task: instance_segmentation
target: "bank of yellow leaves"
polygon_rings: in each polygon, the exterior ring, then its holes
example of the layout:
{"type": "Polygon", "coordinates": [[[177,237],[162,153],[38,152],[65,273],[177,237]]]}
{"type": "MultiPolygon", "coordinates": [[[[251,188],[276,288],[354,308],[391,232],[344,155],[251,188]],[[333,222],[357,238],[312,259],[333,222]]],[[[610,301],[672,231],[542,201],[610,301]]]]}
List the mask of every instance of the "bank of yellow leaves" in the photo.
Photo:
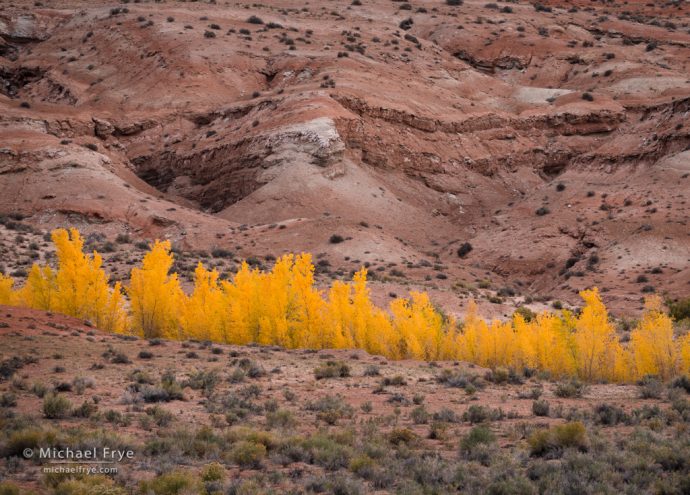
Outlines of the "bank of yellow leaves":
{"type": "Polygon", "coordinates": [[[12,277],[0,273],[0,304],[6,305],[10,305],[14,304],[16,300],[16,296],[13,290],[14,281],[12,277]]]}
{"type": "Polygon", "coordinates": [[[111,289],[108,278],[103,269],[101,256],[95,251],[90,255],[83,253],[83,241],[77,229],[57,229],[52,234],[52,239],[56,249],[58,269],[54,270],[47,266],[33,265],[24,287],[18,292],[17,297],[22,304],[34,308],[59,312],[82,319],[90,320],[94,325],[107,331],[116,332],[124,331],[126,324],[126,315],[121,287],[118,282],[111,289]]]}
{"type": "Polygon", "coordinates": [[[677,375],[683,366],[683,339],[675,340],[672,320],[662,311],[661,301],[658,296],[652,296],[646,302],[646,309],[639,324],[631,333],[630,348],[634,367],[637,376],[656,375],[665,380],[677,375]]]}
{"type": "Polygon", "coordinates": [[[34,264],[23,289],[15,290],[12,278],[0,275],[0,304],[19,304],[41,309],[58,311],[90,320],[103,329],[116,332],[127,331],[147,338],[196,339],[235,344],[256,343],[294,348],[358,348],[393,359],[464,360],[490,368],[535,369],[556,377],[576,376],[587,381],[631,381],[649,374],[669,379],[680,374],[690,374],[690,335],[674,337],[672,320],[663,312],[659,298],[650,299],[643,317],[632,333],[629,345],[622,346],[597,289],[581,291],[584,306],[580,312],[541,313],[528,321],[518,312],[509,321],[484,321],[471,301],[464,321],[457,322],[434,307],[426,293],[412,292],[409,298],[395,298],[385,310],[371,301],[365,268],[355,273],[351,281],[335,281],[323,292],[315,287],[313,263],[310,254],[284,255],[266,272],[243,263],[233,278],[224,281],[218,272],[197,264],[192,291],[186,295],[172,270],[174,258],[169,241],[155,241],[140,266],[132,270],[127,292],[129,311],[118,283],[110,289],[99,254],[83,254],[83,243],[77,231],[56,230],[53,234],[58,260],[57,269],[34,264]]]}
{"type": "Polygon", "coordinates": [[[590,290],[581,291],[580,296],[585,300],[585,305],[575,324],[574,341],[574,347],[576,370],[579,377],[587,381],[604,380],[615,380],[618,374],[622,372],[620,360],[621,356],[620,344],[618,340],[613,326],[609,319],[606,308],[601,300],[597,288],[590,290]]]}
{"type": "Polygon", "coordinates": [[[130,282],[127,292],[130,303],[130,324],[133,332],[146,338],[155,338],[162,337],[172,339],[179,339],[183,336],[180,330],[180,310],[184,295],[180,287],[176,274],[170,272],[173,262],[170,241],[156,241],[143,259],[141,268],[133,268],[130,277],[130,282]]]}

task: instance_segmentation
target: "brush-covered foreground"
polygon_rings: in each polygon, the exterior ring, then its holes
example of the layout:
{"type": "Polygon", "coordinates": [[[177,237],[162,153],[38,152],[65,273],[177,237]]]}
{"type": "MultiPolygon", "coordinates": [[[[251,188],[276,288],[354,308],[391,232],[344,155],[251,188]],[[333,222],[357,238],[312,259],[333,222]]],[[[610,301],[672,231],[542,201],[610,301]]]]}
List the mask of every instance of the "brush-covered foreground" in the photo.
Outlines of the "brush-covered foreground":
{"type": "Polygon", "coordinates": [[[629,336],[630,344],[623,345],[596,288],[579,293],[586,304],[579,312],[544,313],[537,315],[527,311],[516,311],[511,320],[487,322],[479,317],[472,302],[462,324],[435,307],[425,292],[411,292],[410,299],[396,297],[386,311],[371,303],[364,267],[353,275],[352,282],[334,281],[325,295],[314,286],[314,267],[309,254],[281,256],[269,272],[251,268],[245,261],[231,280],[221,280],[219,271],[206,269],[200,261],[195,271],[194,288],[188,296],[182,289],[176,272],[171,272],[175,259],[169,241],[153,242],[140,267],[133,268],[124,292],[119,281],[111,288],[99,254],[85,255],[82,238],[77,230],[57,229],[52,234],[57,256],[56,266],[34,264],[22,289],[13,289],[14,279],[0,275],[0,303],[53,311],[91,320],[99,329],[149,338],[196,339],[223,343],[277,345],[288,348],[355,348],[394,359],[450,360],[459,359],[494,369],[501,366],[513,369],[531,368],[558,377],[573,376],[586,381],[630,382],[652,374],[664,380],[690,375],[690,333],[676,335],[672,319],[663,312],[659,297],[648,298],[645,314],[629,336]]]}
{"type": "Polygon", "coordinates": [[[175,342],[102,333],[73,318],[24,308],[2,307],[0,335],[2,342],[0,394],[0,494],[149,494],[388,493],[547,494],[568,493],[683,494],[690,488],[690,382],[681,378],[666,385],[651,377],[635,385],[590,385],[569,381],[553,381],[539,375],[488,370],[457,362],[391,361],[359,351],[305,351],[256,346],[242,347],[195,341],[175,342]],[[118,464],[116,475],[44,475],[45,461],[23,458],[24,448],[51,447],[133,449],[135,458],[118,464]]]}

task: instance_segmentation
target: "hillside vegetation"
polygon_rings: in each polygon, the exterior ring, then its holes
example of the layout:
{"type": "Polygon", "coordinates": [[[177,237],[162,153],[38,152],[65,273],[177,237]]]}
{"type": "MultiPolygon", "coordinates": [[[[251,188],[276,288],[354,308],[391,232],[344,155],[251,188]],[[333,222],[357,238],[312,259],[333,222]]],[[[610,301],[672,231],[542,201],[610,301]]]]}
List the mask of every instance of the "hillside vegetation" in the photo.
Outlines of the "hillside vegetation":
{"type": "Polygon", "coordinates": [[[129,286],[123,289],[118,282],[110,288],[99,253],[83,254],[83,241],[77,230],[56,229],[51,235],[57,251],[57,268],[34,264],[23,287],[15,291],[12,278],[0,276],[0,302],[59,312],[91,321],[98,327],[111,332],[131,334],[147,338],[195,339],[234,344],[254,343],[292,348],[358,348],[393,359],[462,360],[491,368],[530,369],[546,372],[555,377],[572,376],[588,381],[630,381],[654,374],[665,380],[690,373],[690,335],[675,337],[672,319],[663,312],[659,297],[648,298],[646,311],[626,344],[620,341],[596,288],[580,292],[585,304],[577,314],[566,311],[536,315],[516,311],[511,321],[483,321],[472,307],[464,321],[459,323],[435,307],[424,292],[412,292],[409,299],[396,297],[386,311],[372,304],[366,284],[366,268],[356,272],[351,283],[335,281],[325,294],[315,288],[310,254],[286,255],[278,259],[270,271],[251,270],[245,261],[231,280],[220,280],[220,273],[197,264],[193,289],[189,295],[182,290],[176,273],[170,272],[174,260],[169,241],[153,242],[140,267],[132,268],[129,286]]]}

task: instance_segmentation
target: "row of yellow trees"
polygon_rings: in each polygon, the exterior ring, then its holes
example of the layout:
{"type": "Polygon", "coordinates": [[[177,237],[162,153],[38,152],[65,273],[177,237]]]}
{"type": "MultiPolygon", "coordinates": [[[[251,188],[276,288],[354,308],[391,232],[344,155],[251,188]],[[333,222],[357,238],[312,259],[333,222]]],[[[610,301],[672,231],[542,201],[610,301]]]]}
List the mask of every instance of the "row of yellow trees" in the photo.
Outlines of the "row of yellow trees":
{"type": "Polygon", "coordinates": [[[511,321],[486,321],[478,317],[474,303],[462,324],[441,314],[431,303],[426,293],[412,292],[409,299],[396,298],[386,311],[372,304],[363,268],[347,283],[335,281],[325,293],[314,288],[314,268],[309,254],[284,255],[269,272],[252,269],[244,262],[231,281],[219,280],[219,274],[198,263],[191,295],[182,290],[176,274],[171,272],[173,258],[168,241],[154,243],[139,267],[132,269],[129,285],[123,289],[118,282],[110,287],[99,254],[85,255],[79,231],[58,229],[51,235],[57,251],[58,269],[34,264],[23,288],[13,289],[13,279],[0,275],[0,303],[54,311],[89,320],[106,331],[172,339],[201,339],[234,344],[260,343],[295,348],[358,348],[393,359],[464,360],[488,367],[535,368],[559,377],[574,376],[589,381],[630,381],[646,375],[657,375],[664,379],[690,373],[690,335],[675,338],[671,319],[663,312],[659,299],[649,299],[645,313],[626,346],[621,343],[596,289],[580,292],[585,304],[578,316],[564,310],[558,314],[545,312],[528,321],[516,313],[511,321]]]}

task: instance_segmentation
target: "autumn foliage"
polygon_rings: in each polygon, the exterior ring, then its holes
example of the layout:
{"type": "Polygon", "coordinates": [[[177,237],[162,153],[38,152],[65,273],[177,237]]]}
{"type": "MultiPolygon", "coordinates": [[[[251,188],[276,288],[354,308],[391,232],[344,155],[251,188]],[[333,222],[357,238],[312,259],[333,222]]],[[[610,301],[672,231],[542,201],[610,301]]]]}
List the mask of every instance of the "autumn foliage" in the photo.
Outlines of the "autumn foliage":
{"type": "Polygon", "coordinates": [[[334,281],[325,292],[315,288],[314,269],[310,254],[286,255],[278,259],[270,271],[253,270],[245,261],[231,280],[221,280],[218,272],[197,264],[192,293],[183,292],[176,273],[171,273],[174,259],[169,241],[153,242],[140,267],[132,268],[129,284],[124,290],[118,282],[111,286],[98,253],[83,254],[83,242],[77,230],[57,229],[51,236],[57,249],[58,267],[34,265],[23,287],[16,289],[11,278],[0,275],[0,303],[55,311],[92,321],[98,327],[111,332],[135,334],[146,338],[199,339],[232,344],[256,343],[294,348],[358,348],[393,359],[462,360],[490,368],[535,369],[557,377],[576,377],[588,381],[628,382],[650,374],[666,379],[690,372],[690,335],[675,337],[672,320],[662,311],[660,299],[652,297],[628,344],[622,344],[596,288],[580,292],[585,304],[580,312],[541,313],[528,321],[517,312],[510,321],[486,321],[479,316],[472,301],[462,323],[437,311],[426,293],[412,291],[409,298],[396,298],[385,311],[371,303],[365,268],[355,273],[351,282],[334,281]]]}

